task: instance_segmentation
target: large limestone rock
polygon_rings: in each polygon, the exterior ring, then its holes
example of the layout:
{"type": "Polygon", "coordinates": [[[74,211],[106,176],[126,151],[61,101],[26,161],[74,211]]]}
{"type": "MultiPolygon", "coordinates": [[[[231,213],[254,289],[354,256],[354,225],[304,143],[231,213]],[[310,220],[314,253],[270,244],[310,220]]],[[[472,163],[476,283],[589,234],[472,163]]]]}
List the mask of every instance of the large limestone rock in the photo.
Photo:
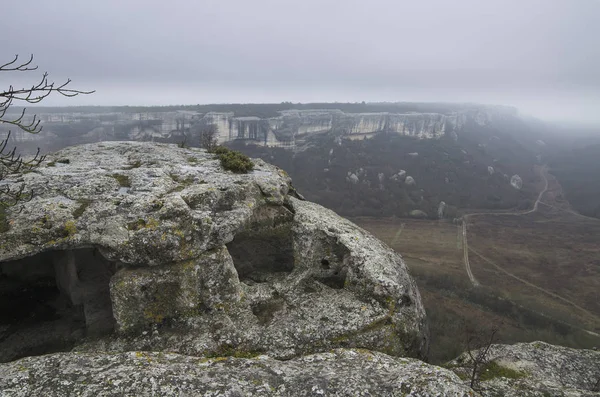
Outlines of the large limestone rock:
{"type": "MultiPolygon", "coordinates": [[[[600,376],[600,351],[567,348],[553,345],[542,342],[533,342],[510,345],[494,345],[490,348],[489,355],[490,363],[485,366],[480,386],[482,395],[487,396],[504,396],[508,397],[531,396],[555,396],[559,397],[574,396],[600,396],[599,384],[600,376]]],[[[465,353],[448,365],[458,374],[464,378],[468,378],[468,371],[462,366],[469,361],[465,353]]]]}
{"type": "Polygon", "coordinates": [[[49,397],[78,396],[86,397],[107,396],[304,396],[472,396],[476,395],[450,371],[412,359],[396,358],[363,350],[349,350],[339,349],[331,352],[310,355],[286,361],[278,361],[263,355],[251,359],[218,357],[210,359],[186,356],[170,353],[132,352],[116,354],[57,354],[22,359],[8,364],[0,364],[0,389],[4,397],[42,396],[49,397]]]}
{"type": "Polygon", "coordinates": [[[365,231],[323,207],[296,198],[286,173],[257,159],[254,171],[244,175],[224,171],[215,157],[199,149],[181,149],[173,145],[127,142],[108,142],[68,148],[50,156],[44,166],[20,177],[37,195],[20,210],[12,207],[7,213],[9,228],[0,241],[0,269],[15,286],[10,296],[18,303],[18,291],[24,286],[35,295],[40,281],[59,287],[42,308],[33,303],[14,315],[26,316],[29,309],[43,313],[25,325],[17,322],[6,331],[18,335],[42,329],[48,340],[29,346],[27,340],[12,338],[13,353],[0,357],[1,362],[28,354],[64,349],[119,351],[153,349],[196,355],[241,355],[266,353],[275,358],[288,358],[338,347],[361,347],[398,356],[425,357],[429,345],[424,309],[416,286],[400,256],[365,231]],[[68,346],[56,347],[51,336],[60,341],[68,340],[68,346]],[[61,322],[69,312],[69,326],[61,322]]]}
{"type": "Polygon", "coordinates": [[[512,187],[518,190],[519,190],[522,188],[523,184],[522,178],[518,175],[513,175],[510,179],[510,183],[512,187]]]}

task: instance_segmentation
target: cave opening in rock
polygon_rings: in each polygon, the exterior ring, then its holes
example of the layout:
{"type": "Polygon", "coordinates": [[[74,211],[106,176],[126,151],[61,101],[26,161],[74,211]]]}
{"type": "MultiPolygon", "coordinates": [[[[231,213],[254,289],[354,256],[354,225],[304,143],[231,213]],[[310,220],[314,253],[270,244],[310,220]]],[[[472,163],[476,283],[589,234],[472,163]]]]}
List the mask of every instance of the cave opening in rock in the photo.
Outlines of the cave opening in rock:
{"type": "Polygon", "coordinates": [[[269,227],[248,230],[237,234],[232,242],[226,245],[232,258],[240,280],[246,283],[259,283],[268,281],[271,277],[292,272],[294,268],[294,259],[291,226],[287,223],[276,227],[269,227]]]}
{"type": "Polygon", "coordinates": [[[94,248],[73,250],[47,252],[17,260],[0,263],[0,362],[7,362],[21,357],[69,350],[79,341],[88,336],[97,336],[111,332],[115,325],[110,297],[109,282],[115,271],[115,263],[107,260],[94,248]]]}
{"type": "Polygon", "coordinates": [[[314,253],[313,261],[320,260],[320,266],[314,266],[315,271],[314,278],[321,283],[333,289],[341,289],[345,288],[348,274],[348,263],[350,259],[348,248],[342,244],[336,239],[326,235],[322,235],[320,239],[321,243],[314,253]]]}

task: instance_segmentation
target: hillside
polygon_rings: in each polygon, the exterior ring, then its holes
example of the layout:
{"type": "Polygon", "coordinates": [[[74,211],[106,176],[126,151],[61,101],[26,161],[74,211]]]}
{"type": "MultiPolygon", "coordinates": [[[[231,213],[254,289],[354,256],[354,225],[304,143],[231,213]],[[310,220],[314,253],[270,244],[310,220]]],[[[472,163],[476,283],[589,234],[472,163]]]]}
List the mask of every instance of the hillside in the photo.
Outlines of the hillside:
{"type": "Polygon", "coordinates": [[[438,218],[438,210],[442,201],[446,204],[443,217],[454,218],[460,210],[526,208],[533,202],[534,186],[538,178],[533,171],[533,165],[537,163],[536,154],[537,146],[529,142],[521,143],[513,135],[518,135],[513,125],[499,123],[482,125],[469,121],[455,134],[445,134],[437,139],[417,139],[392,133],[379,133],[371,138],[358,140],[342,139],[333,132],[310,137],[303,150],[293,152],[280,148],[272,148],[253,145],[245,141],[233,141],[231,145],[249,155],[262,158],[286,170],[293,179],[297,189],[308,198],[347,216],[409,216],[412,211],[423,211],[412,215],[438,218]],[[510,182],[512,175],[519,175],[523,182],[522,190],[515,189],[510,182]]]}
{"type": "Polygon", "coordinates": [[[584,215],[593,217],[600,218],[600,174],[597,173],[600,168],[600,144],[596,144],[559,153],[552,157],[550,164],[552,173],[558,178],[564,190],[565,197],[576,211],[584,215]]]}

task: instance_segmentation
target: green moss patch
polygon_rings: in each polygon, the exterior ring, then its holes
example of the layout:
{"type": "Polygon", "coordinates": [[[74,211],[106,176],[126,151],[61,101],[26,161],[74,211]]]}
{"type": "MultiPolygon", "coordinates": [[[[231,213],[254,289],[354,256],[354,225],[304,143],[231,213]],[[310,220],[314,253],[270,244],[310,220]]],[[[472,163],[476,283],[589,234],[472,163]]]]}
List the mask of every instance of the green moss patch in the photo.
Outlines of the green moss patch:
{"type": "Polygon", "coordinates": [[[76,230],[76,225],[74,221],[67,221],[64,226],[63,229],[63,233],[64,237],[70,237],[76,234],[77,228],[76,230]]]}
{"type": "Polygon", "coordinates": [[[90,204],[92,200],[86,199],[78,199],[77,201],[79,205],[78,206],[73,212],[72,214],[75,219],[76,219],[82,216],[82,215],[90,204]]]}
{"type": "Polygon", "coordinates": [[[6,212],[7,206],[4,204],[0,203],[0,233],[3,233],[9,230],[10,227],[7,218],[6,212]]]}
{"type": "Polygon", "coordinates": [[[522,378],[527,376],[526,372],[519,371],[506,367],[500,365],[493,361],[485,364],[482,368],[480,376],[480,381],[485,381],[500,377],[512,379],[517,379],[522,378]]]}
{"type": "Polygon", "coordinates": [[[112,177],[115,178],[121,187],[131,187],[131,182],[128,176],[120,174],[113,174],[112,177]]]}
{"type": "Polygon", "coordinates": [[[169,175],[174,182],[177,182],[183,184],[184,186],[188,186],[192,184],[194,182],[195,178],[193,175],[189,175],[185,177],[183,177],[179,175],[174,173],[170,173],[169,175]]]}
{"type": "Polygon", "coordinates": [[[149,218],[147,221],[144,219],[139,219],[135,221],[127,223],[127,229],[133,231],[135,231],[143,229],[149,229],[153,230],[157,228],[159,225],[159,221],[153,218],[149,218]]]}
{"type": "Polygon", "coordinates": [[[137,160],[132,163],[131,163],[127,166],[123,167],[123,170],[130,170],[132,169],[141,167],[142,163],[140,160],[137,160]]]}

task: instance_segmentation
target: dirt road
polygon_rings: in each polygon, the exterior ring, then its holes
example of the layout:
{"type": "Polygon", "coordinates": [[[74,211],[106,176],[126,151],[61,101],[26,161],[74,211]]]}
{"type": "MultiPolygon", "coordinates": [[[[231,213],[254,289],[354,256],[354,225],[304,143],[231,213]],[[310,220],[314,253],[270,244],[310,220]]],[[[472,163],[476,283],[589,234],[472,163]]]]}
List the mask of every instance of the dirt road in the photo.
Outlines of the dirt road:
{"type": "Polygon", "coordinates": [[[473,286],[480,286],[479,282],[474,277],[470,267],[469,258],[469,250],[467,236],[467,230],[468,218],[480,215],[493,215],[497,216],[504,215],[502,216],[508,215],[517,216],[526,215],[537,211],[540,203],[544,195],[548,189],[548,180],[546,174],[547,170],[547,166],[544,165],[541,169],[540,174],[544,181],[545,186],[540,192],[533,206],[530,210],[510,212],[483,212],[467,214],[463,216],[462,224],[463,226],[463,251],[464,263],[467,274],[473,286]]]}

